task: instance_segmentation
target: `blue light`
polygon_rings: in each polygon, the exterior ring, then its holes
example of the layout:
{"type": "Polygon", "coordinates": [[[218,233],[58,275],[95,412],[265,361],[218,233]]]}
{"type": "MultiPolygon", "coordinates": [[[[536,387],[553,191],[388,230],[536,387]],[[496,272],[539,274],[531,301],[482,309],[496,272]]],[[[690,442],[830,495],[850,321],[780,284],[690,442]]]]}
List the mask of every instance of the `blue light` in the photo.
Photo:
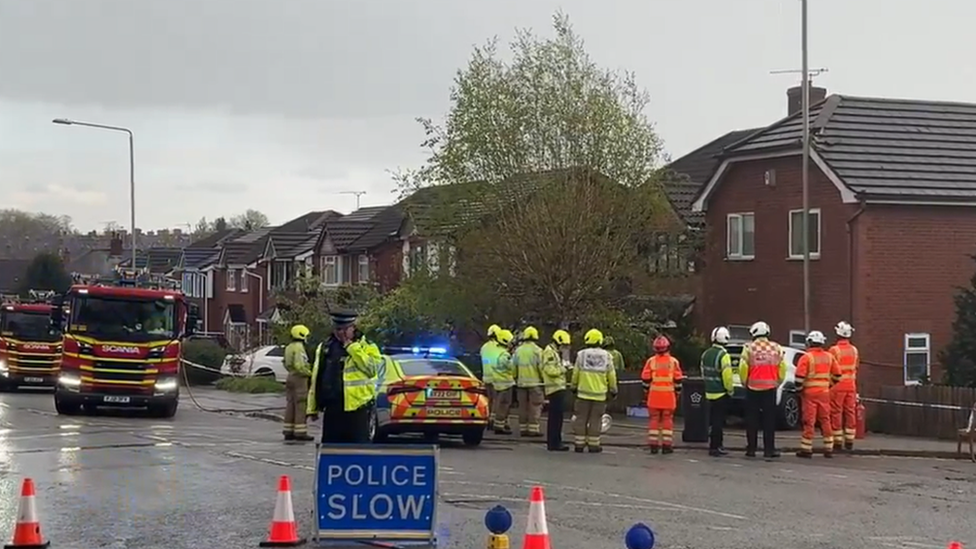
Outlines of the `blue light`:
{"type": "Polygon", "coordinates": [[[447,354],[448,350],[446,348],[442,347],[431,347],[427,349],[430,354],[447,354]]]}
{"type": "Polygon", "coordinates": [[[421,352],[421,348],[419,347],[413,347],[411,350],[413,354],[420,354],[421,352]]]}

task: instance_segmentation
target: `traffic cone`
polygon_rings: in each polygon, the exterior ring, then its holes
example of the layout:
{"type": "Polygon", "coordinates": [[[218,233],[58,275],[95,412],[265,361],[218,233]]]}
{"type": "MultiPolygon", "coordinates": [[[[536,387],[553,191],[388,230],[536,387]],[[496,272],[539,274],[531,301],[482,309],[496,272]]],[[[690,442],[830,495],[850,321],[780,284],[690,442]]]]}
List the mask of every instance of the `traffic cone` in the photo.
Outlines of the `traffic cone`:
{"type": "Polygon", "coordinates": [[[542,486],[534,486],[532,489],[529,502],[529,509],[527,525],[523,543],[523,549],[551,549],[545,511],[544,493],[542,486]]]}
{"type": "Polygon", "coordinates": [[[299,537],[297,523],[295,519],[291,495],[290,479],[286,474],[280,477],[274,513],[270,527],[269,540],[260,543],[260,547],[292,547],[304,544],[306,540],[299,537]]]}
{"type": "Polygon", "coordinates": [[[23,482],[17,518],[14,529],[12,542],[4,546],[5,549],[41,549],[49,547],[50,543],[44,540],[37,515],[35,499],[35,487],[32,478],[25,478],[23,482]]]}

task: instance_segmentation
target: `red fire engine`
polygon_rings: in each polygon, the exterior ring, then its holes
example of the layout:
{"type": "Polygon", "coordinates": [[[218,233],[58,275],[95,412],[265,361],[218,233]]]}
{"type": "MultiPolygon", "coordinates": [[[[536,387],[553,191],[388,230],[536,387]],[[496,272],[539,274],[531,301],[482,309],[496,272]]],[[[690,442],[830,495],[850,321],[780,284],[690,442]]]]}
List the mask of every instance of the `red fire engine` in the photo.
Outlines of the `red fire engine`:
{"type": "Polygon", "coordinates": [[[53,292],[43,292],[31,290],[29,300],[25,302],[15,297],[0,306],[0,390],[15,390],[20,387],[54,387],[61,353],[61,333],[52,328],[50,320],[52,305],[46,301],[53,296],[53,292]]]}
{"type": "Polygon", "coordinates": [[[80,408],[111,407],[145,407],[156,417],[173,417],[178,406],[181,347],[181,338],[191,334],[196,324],[196,310],[191,311],[182,292],[175,289],[165,289],[150,281],[146,276],[118,271],[115,277],[100,284],[72,286],[56,305],[52,315],[55,325],[63,326],[63,352],[54,403],[59,414],[69,415],[78,413],[80,408]]]}

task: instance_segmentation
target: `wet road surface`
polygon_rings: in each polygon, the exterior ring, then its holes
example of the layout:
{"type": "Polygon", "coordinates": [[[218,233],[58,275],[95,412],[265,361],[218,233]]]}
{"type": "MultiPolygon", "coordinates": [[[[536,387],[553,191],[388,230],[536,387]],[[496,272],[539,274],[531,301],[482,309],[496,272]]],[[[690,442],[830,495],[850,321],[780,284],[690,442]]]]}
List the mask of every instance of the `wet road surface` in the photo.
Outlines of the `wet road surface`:
{"type": "MultiPolygon", "coordinates": [[[[516,516],[511,545],[520,547],[530,485],[545,486],[550,533],[557,549],[605,549],[623,547],[622,534],[634,522],[643,521],[655,528],[659,547],[708,549],[734,546],[783,549],[799,547],[942,549],[949,540],[976,541],[976,463],[860,456],[803,461],[787,456],[775,463],[735,456],[716,461],[699,452],[678,452],[670,456],[649,456],[636,449],[611,449],[602,455],[552,454],[535,445],[492,442],[475,449],[445,444],[441,453],[441,501],[438,512],[446,547],[469,548],[485,544],[484,511],[499,502],[516,516]]],[[[8,542],[23,476],[35,479],[43,530],[54,548],[252,548],[265,538],[274,505],[277,476],[292,475],[296,513],[302,530],[310,528],[313,446],[281,445],[278,423],[193,410],[188,398],[174,420],[112,415],[57,417],[49,394],[0,394],[0,535],[8,542]]]]}

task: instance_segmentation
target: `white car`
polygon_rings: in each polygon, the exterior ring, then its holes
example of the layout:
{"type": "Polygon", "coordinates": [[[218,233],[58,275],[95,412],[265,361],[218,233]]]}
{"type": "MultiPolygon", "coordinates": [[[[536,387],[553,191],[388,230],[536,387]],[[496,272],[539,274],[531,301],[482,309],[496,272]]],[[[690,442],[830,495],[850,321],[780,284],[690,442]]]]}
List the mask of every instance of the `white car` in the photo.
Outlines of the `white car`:
{"type": "MultiPolygon", "coordinates": [[[[805,352],[797,348],[782,346],[787,364],[787,370],[784,382],[777,388],[778,424],[778,428],[790,430],[797,429],[801,423],[800,401],[795,384],[795,373],[798,362],[805,352]]],[[[745,390],[738,373],[738,361],[745,343],[729,343],[726,347],[732,358],[734,392],[730,415],[743,417],[744,411],[745,390]]]]}
{"type": "Polygon", "coordinates": [[[284,347],[273,346],[263,346],[240,355],[226,355],[220,371],[227,375],[233,375],[249,377],[254,376],[266,376],[273,377],[278,381],[284,383],[287,377],[287,371],[283,365],[284,347]]]}

